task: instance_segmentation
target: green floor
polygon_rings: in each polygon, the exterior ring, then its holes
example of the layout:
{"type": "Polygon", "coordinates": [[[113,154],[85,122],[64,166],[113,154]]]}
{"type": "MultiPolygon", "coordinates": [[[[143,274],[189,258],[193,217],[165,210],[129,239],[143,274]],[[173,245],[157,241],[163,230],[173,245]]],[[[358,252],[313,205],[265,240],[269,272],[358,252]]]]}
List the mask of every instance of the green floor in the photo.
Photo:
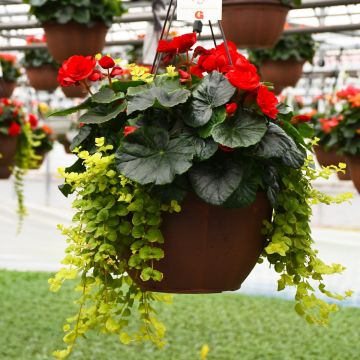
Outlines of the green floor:
{"type": "MultiPolygon", "coordinates": [[[[163,350],[156,350],[150,346],[126,347],[118,343],[116,338],[107,337],[94,333],[85,341],[81,342],[71,359],[86,360],[200,360],[200,347],[206,342],[211,349],[207,360],[250,360],[254,359],[299,360],[360,360],[360,309],[345,308],[334,317],[331,328],[325,329],[310,327],[293,313],[291,301],[235,295],[177,296],[173,305],[165,306],[161,317],[166,322],[168,330],[168,346],[163,350]]],[[[66,287],[59,294],[50,294],[47,289],[47,274],[5,272],[0,270],[0,360],[39,360],[51,359],[51,351],[61,345],[63,319],[72,314],[70,288],[66,287]]]]}

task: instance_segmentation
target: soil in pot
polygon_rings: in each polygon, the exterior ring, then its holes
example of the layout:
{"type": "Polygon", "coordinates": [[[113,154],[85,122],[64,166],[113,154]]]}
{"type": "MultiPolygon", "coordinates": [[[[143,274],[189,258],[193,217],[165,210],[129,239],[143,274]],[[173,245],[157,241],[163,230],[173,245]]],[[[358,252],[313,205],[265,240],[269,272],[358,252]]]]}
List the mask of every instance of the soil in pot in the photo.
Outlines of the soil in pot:
{"type": "Polygon", "coordinates": [[[189,196],[182,205],[182,211],[178,214],[169,214],[164,216],[162,230],[165,240],[163,247],[165,254],[165,258],[155,263],[154,267],[163,273],[165,278],[160,282],[149,281],[143,283],[136,274],[131,274],[142,289],[149,291],[175,293],[214,293],[237,290],[255,266],[264,248],[265,239],[261,233],[264,218],[270,220],[273,211],[265,194],[259,193],[256,200],[250,207],[243,209],[228,209],[218,206],[214,206],[206,203],[194,195],[189,196]]]}
{"type": "Polygon", "coordinates": [[[280,94],[283,89],[290,86],[295,86],[302,74],[303,68],[305,61],[285,60],[286,61],[279,60],[275,61],[269,60],[263,62],[260,66],[260,72],[262,80],[266,82],[270,82],[274,84],[274,90],[275,94],[280,94]]]}
{"type": "Polygon", "coordinates": [[[16,82],[10,82],[3,80],[5,79],[0,79],[0,98],[10,98],[12,95],[16,87],[16,82]]]}
{"type": "Polygon", "coordinates": [[[91,26],[75,23],[77,22],[71,22],[64,24],[52,23],[50,22],[43,25],[46,35],[48,49],[53,58],[57,61],[61,63],[65,60],[74,55],[92,56],[101,52],[105,45],[105,40],[108,29],[104,23],[98,22],[91,26]]]}
{"type": "Polygon", "coordinates": [[[317,159],[320,165],[325,167],[333,165],[337,165],[336,166],[340,163],[346,163],[347,165],[346,172],[345,174],[341,173],[337,173],[339,180],[351,180],[350,169],[346,157],[342,155],[337,154],[335,150],[326,151],[322,146],[315,146],[314,149],[317,159]]]}
{"type": "Polygon", "coordinates": [[[80,85],[71,85],[73,86],[63,87],[61,88],[66,97],[71,98],[83,98],[87,96],[87,93],[85,89],[80,85]]]}
{"type": "Polygon", "coordinates": [[[53,66],[49,65],[44,65],[40,67],[32,67],[26,68],[26,73],[29,80],[30,86],[36,90],[40,90],[52,92],[58,87],[57,76],[57,70],[53,66]]]}
{"type": "Polygon", "coordinates": [[[223,0],[223,20],[222,22],[227,39],[235,42],[238,47],[245,48],[269,48],[273,47],[282,35],[287,15],[290,8],[282,4],[280,0],[223,0]]]}
{"type": "Polygon", "coordinates": [[[349,155],[345,157],[347,158],[346,159],[350,169],[351,178],[353,182],[354,185],[359,193],[360,193],[360,156],[353,156],[349,155]]]}
{"type": "Polygon", "coordinates": [[[12,170],[11,168],[15,165],[15,157],[18,138],[16,137],[11,137],[0,134],[0,179],[7,179],[11,176],[12,170]]]}

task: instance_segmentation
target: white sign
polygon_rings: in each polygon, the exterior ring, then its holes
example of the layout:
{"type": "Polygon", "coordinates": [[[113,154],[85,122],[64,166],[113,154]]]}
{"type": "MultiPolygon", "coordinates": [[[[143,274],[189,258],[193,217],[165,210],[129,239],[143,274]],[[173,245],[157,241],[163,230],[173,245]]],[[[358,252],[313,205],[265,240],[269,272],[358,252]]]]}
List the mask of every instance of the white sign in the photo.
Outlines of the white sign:
{"type": "Polygon", "coordinates": [[[177,0],[177,20],[192,21],[198,20],[205,21],[217,21],[222,19],[222,0],[177,0]]]}

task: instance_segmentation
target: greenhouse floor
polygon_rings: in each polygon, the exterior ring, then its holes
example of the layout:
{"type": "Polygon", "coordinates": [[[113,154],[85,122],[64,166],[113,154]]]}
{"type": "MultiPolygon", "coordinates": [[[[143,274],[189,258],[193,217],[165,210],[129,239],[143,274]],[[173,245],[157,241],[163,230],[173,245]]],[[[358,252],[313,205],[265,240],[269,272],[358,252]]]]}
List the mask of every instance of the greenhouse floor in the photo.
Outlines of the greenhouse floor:
{"type": "MultiPolygon", "coordinates": [[[[72,216],[70,201],[61,195],[57,188],[61,181],[56,175],[56,170],[50,166],[54,163],[71,164],[74,159],[72,155],[64,155],[62,147],[57,147],[51,158],[40,171],[29,173],[25,185],[25,194],[29,215],[25,220],[22,231],[19,235],[16,234],[17,218],[15,211],[16,207],[12,180],[0,182],[1,201],[0,206],[0,269],[27,271],[54,271],[58,269],[66,246],[64,239],[56,228],[58,224],[69,224],[72,216]]],[[[358,260],[360,256],[360,223],[359,219],[360,199],[359,195],[355,195],[352,204],[347,203],[330,207],[324,206],[318,206],[314,208],[313,230],[314,239],[322,259],[328,263],[339,262],[347,268],[343,275],[330,277],[327,282],[332,290],[340,292],[350,289],[354,290],[354,296],[345,304],[360,306],[360,268],[358,260]]],[[[250,294],[290,297],[291,291],[278,294],[276,290],[276,284],[277,274],[268,270],[268,264],[257,266],[244,284],[240,292],[250,294]]],[[[327,184],[319,182],[318,187],[332,194],[344,192],[355,192],[350,182],[340,182],[334,178],[327,184]]]]}

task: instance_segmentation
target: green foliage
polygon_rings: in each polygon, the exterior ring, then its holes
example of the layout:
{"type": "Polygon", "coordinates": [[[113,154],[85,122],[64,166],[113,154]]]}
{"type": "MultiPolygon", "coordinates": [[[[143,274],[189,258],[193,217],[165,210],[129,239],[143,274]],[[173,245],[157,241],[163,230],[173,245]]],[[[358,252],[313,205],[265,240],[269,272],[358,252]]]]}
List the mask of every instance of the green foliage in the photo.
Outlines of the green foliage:
{"type": "Polygon", "coordinates": [[[296,290],[296,302],[295,309],[298,314],[303,317],[311,324],[327,325],[329,321],[329,315],[338,310],[337,305],[328,303],[316,297],[314,291],[313,282],[318,282],[318,289],[328,297],[339,300],[351,295],[351,290],[344,295],[331,293],[327,290],[323,281],[324,276],[343,272],[344,268],[337,264],[327,265],[318,258],[317,251],[313,249],[313,240],[311,235],[310,222],[312,211],[311,205],[321,203],[327,204],[343,202],[351,198],[352,194],[344,194],[332,197],[322,193],[311,186],[311,182],[319,178],[327,178],[333,173],[342,169],[335,167],[329,168],[324,168],[319,172],[314,169],[311,155],[301,169],[294,169],[284,168],[280,169],[281,189],[278,198],[278,205],[275,210],[272,222],[265,222],[264,234],[268,237],[269,241],[262,255],[267,258],[276,271],[281,274],[278,284],[279,292],[288,286],[294,286],[296,290]]]}
{"type": "Polygon", "coordinates": [[[19,70],[18,66],[11,61],[8,61],[0,56],[0,65],[2,69],[2,73],[3,73],[2,77],[5,81],[12,82],[16,82],[16,81],[21,75],[20,68],[19,70]]]}
{"type": "Polygon", "coordinates": [[[35,152],[35,148],[41,144],[37,141],[31,128],[29,122],[22,124],[22,131],[19,137],[16,150],[15,163],[14,174],[15,180],[14,184],[15,190],[17,196],[18,206],[17,212],[19,217],[18,228],[18,232],[20,232],[24,218],[27,214],[27,210],[24,204],[23,182],[24,177],[30,168],[34,168],[36,164],[36,161],[40,159],[35,152]]]}
{"type": "Polygon", "coordinates": [[[29,49],[24,52],[23,66],[26,68],[32,67],[36,68],[41,67],[45,65],[50,65],[54,67],[54,69],[57,69],[58,65],[53,59],[49,53],[47,49],[29,49]]]}
{"type": "Polygon", "coordinates": [[[71,352],[77,338],[83,337],[89,329],[98,329],[102,332],[116,335],[123,344],[145,341],[152,341],[160,347],[164,345],[163,339],[165,328],[156,318],[156,314],[151,304],[154,300],[165,301],[167,297],[141,291],[132,279],[138,276],[144,281],[152,280],[161,282],[162,274],[154,268],[154,263],[164,257],[163,250],[159,247],[164,241],[160,228],[162,211],[180,211],[176,202],[164,207],[158,200],[150,195],[149,189],[133,182],[122,176],[117,174],[115,167],[115,156],[112,152],[112,145],[104,145],[104,138],[96,140],[97,151],[92,156],[86,151],[81,151],[77,154],[84,164],[85,170],[80,173],[62,171],[66,182],[77,196],[72,205],[77,211],[73,219],[74,225],[68,228],[60,227],[63,233],[68,239],[69,246],[63,264],[70,267],[61,269],[56,276],[49,280],[52,290],[57,291],[65,280],[79,278],[77,289],[82,293],[77,301],[79,312],[64,327],[66,334],[64,338],[67,348],[53,354],[58,359],[66,358],[71,352]],[[127,329],[134,322],[138,324],[138,330],[134,331],[127,329]]]}
{"type": "Polygon", "coordinates": [[[285,61],[285,60],[308,61],[311,63],[315,54],[316,48],[316,44],[311,35],[309,34],[286,34],[282,36],[282,37],[274,47],[270,49],[262,49],[250,50],[249,53],[251,61],[259,65],[268,60],[280,60],[285,61]]]}
{"type": "Polygon", "coordinates": [[[44,23],[52,21],[56,22],[60,24],[65,24],[72,21],[82,24],[91,25],[95,22],[102,22],[109,26],[111,26],[114,16],[121,16],[124,12],[121,0],[80,0],[76,1],[70,0],[24,0],[24,3],[29,4],[31,13],[35,15],[40,22],[44,23]]]}

